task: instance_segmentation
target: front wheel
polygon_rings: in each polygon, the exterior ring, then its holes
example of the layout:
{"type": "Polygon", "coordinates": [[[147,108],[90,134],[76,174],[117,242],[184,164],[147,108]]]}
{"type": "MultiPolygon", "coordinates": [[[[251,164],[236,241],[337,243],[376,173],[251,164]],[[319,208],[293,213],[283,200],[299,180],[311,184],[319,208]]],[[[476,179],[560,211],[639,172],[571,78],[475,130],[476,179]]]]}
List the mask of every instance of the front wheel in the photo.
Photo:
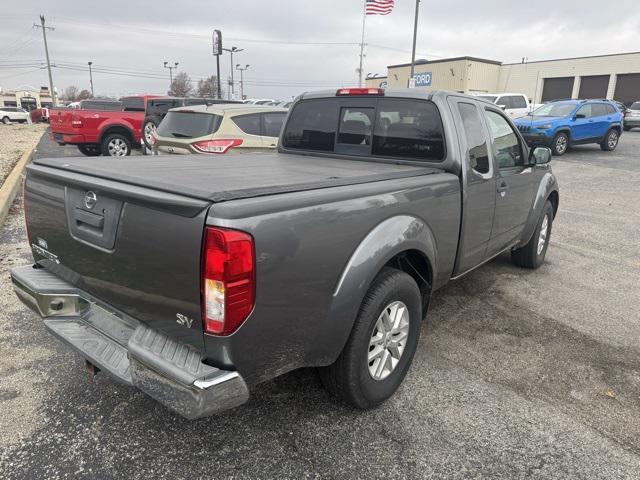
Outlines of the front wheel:
{"type": "Polygon", "coordinates": [[[554,213],[552,203],[547,201],[543,209],[542,214],[532,237],[526,245],[511,252],[511,259],[514,264],[525,268],[536,269],[543,265],[549,243],[551,232],[554,213]]]}
{"type": "Polygon", "coordinates": [[[9,117],[7,116],[6,116],[2,118],[2,121],[5,125],[10,124],[11,121],[9,117]]]}
{"type": "Polygon", "coordinates": [[[328,390],[355,407],[365,409],[375,407],[393,395],[407,374],[417,347],[422,317],[421,296],[418,286],[412,277],[402,271],[386,267],[376,278],[364,298],[349,338],[339,357],[332,365],[320,369],[321,380],[328,390]]]}
{"type": "Polygon", "coordinates": [[[131,152],[131,142],[127,136],[118,133],[106,135],[101,144],[102,154],[106,156],[128,156],[131,152]]]}
{"type": "Polygon", "coordinates": [[[551,145],[551,149],[554,156],[561,156],[565,154],[568,149],[569,145],[569,139],[568,135],[564,132],[560,132],[556,134],[551,145]]]}
{"type": "Polygon", "coordinates": [[[601,143],[600,146],[603,151],[613,151],[617,147],[619,140],[619,134],[617,130],[611,128],[607,133],[601,143]]]}

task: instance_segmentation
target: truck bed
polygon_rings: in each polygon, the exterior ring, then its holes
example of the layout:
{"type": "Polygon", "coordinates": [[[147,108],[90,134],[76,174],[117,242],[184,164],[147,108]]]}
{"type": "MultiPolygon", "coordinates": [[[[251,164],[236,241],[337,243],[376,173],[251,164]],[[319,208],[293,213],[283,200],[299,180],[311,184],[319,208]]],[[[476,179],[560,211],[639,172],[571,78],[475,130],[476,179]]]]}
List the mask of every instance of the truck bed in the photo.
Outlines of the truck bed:
{"type": "Polygon", "coordinates": [[[236,199],[357,184],[426,175],[442,171],[435,168],[395,164],[372,161],[352,160],[271,152],[259,153],[228,154],[223,156],[198,155],[174,156],[113,157],[107,161],[103,158],[53,158],[35,160],[35,165],[47,168],[53,168],[104,179],[212,202],[222,202],[236,199]]]}

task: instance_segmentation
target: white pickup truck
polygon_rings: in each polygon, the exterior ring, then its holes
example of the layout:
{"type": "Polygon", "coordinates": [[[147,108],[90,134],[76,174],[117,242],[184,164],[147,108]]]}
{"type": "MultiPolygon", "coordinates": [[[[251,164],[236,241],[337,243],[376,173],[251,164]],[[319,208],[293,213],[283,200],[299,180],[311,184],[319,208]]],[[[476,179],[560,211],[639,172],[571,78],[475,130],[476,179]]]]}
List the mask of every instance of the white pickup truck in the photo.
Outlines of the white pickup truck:
{"type": "Polygon", "coordinates": [[[497,94],[479,93],[474,95],[496,105],[500,107],[513,119],[524,116],[536,107],[530,103],[528,97],[521,93],[503,93],[497,94]]]}

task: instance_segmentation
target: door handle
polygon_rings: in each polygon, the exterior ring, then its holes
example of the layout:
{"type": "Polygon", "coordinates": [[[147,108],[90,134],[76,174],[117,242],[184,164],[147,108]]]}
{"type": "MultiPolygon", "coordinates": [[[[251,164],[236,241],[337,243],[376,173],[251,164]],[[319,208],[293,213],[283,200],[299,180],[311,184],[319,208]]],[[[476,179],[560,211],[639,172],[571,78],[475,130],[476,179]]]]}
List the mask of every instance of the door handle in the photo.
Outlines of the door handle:
{"type": "Polygon", "coordinates": [[[504,181],[502,181],[497,188],[497,192],[499,193],[501,197],[504,197],[508,188],[508,186],[506,182],[504,181]]]}

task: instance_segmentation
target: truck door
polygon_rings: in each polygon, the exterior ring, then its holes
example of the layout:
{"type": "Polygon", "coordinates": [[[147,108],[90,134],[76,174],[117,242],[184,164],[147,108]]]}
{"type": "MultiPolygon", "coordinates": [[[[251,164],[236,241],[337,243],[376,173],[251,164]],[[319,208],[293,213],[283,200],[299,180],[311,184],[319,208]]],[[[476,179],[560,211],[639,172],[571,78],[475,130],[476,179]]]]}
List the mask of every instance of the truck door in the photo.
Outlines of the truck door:
{"type": "Polygon", "coordinates": [[[537,185],[534,179],[533,169],[526,164],[525,152],[519,136],[509,122],[502,113],[490,108],[485,108],[485,116],[491,137],[491,149],[496,176],[496,187],[495,191],[496,205],[491,238],[487,252],[487,256],[493,256],[511,245],[518,239],[523,229],[533,202],[534,192],[537,185]]]}
{"type": "Polygon", "coordinates": [[[458,134],[461,150],[464,157],[462,172],[464,185],[463,192],[462,219],[457,261],[454,276],[463,273],[481,263],[485,260],[488,243],[490,239],[495,207],[495,185],[494,168],[490,160],[487,130],[480,109],[471,101],[456,97],[449,97],[449,103],[454,116],[457,120],[455,125],[463,125],[458,134]]]}

